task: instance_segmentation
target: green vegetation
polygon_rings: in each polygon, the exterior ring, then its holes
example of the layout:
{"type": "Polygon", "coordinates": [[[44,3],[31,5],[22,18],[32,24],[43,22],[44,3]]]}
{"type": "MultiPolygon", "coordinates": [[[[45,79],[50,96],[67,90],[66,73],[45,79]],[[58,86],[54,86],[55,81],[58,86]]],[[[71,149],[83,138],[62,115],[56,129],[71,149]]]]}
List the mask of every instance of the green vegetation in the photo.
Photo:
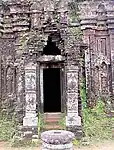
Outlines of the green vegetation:
{"type": "Polygon", "coordinates": [[[81,41],[82,39],[82,32],[80,27],[73,27],[70,29],[71,33],[75,36],[76,41],[81,41]]]}
{"type": "Polygon", "coordinates": [[[75,146],[79,146],[81,143],[82,142],[76,139],[73,140],[73,145],[75,146]]]}
{"type": "Polygon", "coordinates": [[[79,21],[79,11],[78,2],[76,1],[71,2],[69,3],[70,15],[70,22],[73,22],[71,23],[78,21],[79,21]]]}
{"type": "Polygon", "coordinates": [[[2,112],[0,112],[0,140],[3,141],[7,141],[11,140],[13,136],[14,136],[17,129],[17,124],[14,116],[10,119],[6,116],[8,115],[2,112]]]}
{"type": "Polygon", "coordinates": [[[13,147],[39,147],[41,145],[41,141],[38,139],[31,141],[33,140],[22,140],[18,137],[14,137],[10,142],[10,146],[13,147]]]}
{"type": "Polygon", "coordinates": [[[104,139],[111,139],[112,137],[112,126],[114,123],[114,118],[111,118],[107,117],[104,111],[105,106],[103,102],[102,101],[98,101],[97,105],[92,109],[86,108],[83,109],[83,116],[84,130],[85,136],[91,138],[91,139],[93,138],[101,140],[104,139]]]}
{"type": "Polygon", "coordinates": [[[38,114],[38,137],[40,137],[41,130],[43,129],[45,125],[44,119],[43,115],[44,116],[43,114],[39,113],[38,114]]]}
{"type": "Polygon", "coordinates": [[[60,123],[58,123],[61,128],[61,129],[66,130],[66,114],[63,113],[61,116],[61,120],[58,122],[60,123]]]}
{"type": "Polygon", "coordinates": [[[107,117],[107,116],[105,112],[105,104],[100,97],[97,101],[97,105],[92,109],[87,106],[86,95],[85,83],[84,80],[82,80],[81,85],[80,93],[82,101],[83,109],[83,127],[84,135],[87,139],[91,140],[95,140],[112,139],[112,133],[113,135],[112,128],[112,127],[114,123],[114,118],[111,118],[107,117]]]}

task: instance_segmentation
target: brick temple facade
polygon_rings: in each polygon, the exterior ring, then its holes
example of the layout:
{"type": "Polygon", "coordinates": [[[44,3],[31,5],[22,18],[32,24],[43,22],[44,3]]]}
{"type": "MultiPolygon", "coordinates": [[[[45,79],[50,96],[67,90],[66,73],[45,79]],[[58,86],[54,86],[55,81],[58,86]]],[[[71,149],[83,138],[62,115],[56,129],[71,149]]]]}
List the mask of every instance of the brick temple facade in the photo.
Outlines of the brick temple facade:
{"type": "Polygon", "coordinates": [[[80,83],[85,76],[86,82],[86,87],[88,100],[91,106],[93,102],[101,95],[109,98],[113,98],[114,86],[114,40],[113,36],[114,32],[114,2],[109,0],[104,2],[96,1],[90,2],[86,1],[79,4],[78,15],[79,16],[78,20],[72,17],[72,6],[75,6],[72,0],[64,1],[66,0],[36,0],[32,1],[22,0],[10,0],[12,1],[2,2],[0,6],[0,100],[1,98],[0,104],[2,110],[7,110],[8,114],[12,114],[15,113],[19,122],[26,130],[31,128],[33,131],[32,137],[35,133],[35,130],[38,124],[38,113],[44,114],[47,113],[54,113],[58,112],[66,114],[66,125],[68,130],[75,132],[79,136],[82,134],[81,129],[81,110],[80,87],[80,83]],[[79,36],[79,34],[75,34],[75,31],[79,32],[80,28],[82,31],[82,40],[79,36]]]}

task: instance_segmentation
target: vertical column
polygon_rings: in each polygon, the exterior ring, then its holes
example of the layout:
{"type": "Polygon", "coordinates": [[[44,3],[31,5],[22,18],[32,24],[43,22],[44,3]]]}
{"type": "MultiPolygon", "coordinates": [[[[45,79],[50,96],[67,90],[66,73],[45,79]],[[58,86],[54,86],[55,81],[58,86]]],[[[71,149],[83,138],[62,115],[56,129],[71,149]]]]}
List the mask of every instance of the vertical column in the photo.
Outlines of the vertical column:
{"type": "Polygon", "coordinates": [[[65,108],[65,82],[64,84],[65,80],[65,70],[63,66],[60,68],[60,80],[61,94],[61,112],[64,113],[65,113],[66,109],[65,108]]]}
{"type": "Polygon", "coordinates": [[[36,102],[36,106],[37,112],[36,110],[37,113],[40,112],[40,107],[41,103],[40,98],[40,63],[37,63],[36,72],[36,100],[37,98],[36,102]]]}
{"type": "MultiPolygon", "coordinates": [[[[0,98],[1,100],[2,90],[2,81],[1,83],[2,79],[2,69],[1,62],[2,64],[1,59],[1,48],[0,50],[0,98]]],[[[1,101],[0,100],[0,102],[1,102],[1,101]]]]}
{"type": "Polygon", "coordinates": [[[15,65],[16,67],[16,97],[17,95],[16,104],[16,108],[15,108],[18,121],[21,123],[23,122],[23,112],[24,114],[23,110],[24,98],[24,68],[23,70],[24,66],[24,63],[22,59],[16,59],[15,65]]]}
{"type": "MultiPolygon", "coordinates": [[[[0,100],[2,97],[2,57],[1,59],[2,53],[2,48],[3,42],[1,36],[2,36],[3,28],[3,22],[2,24],[3,20],[2,10],[3,12],[2,7],[2,5],[0,5],[0,100]]],[[[1,99],[0,102],[1,104],[1,99]]],[[[0,107],[1,107],[1,106],[0,105],[0,107]]]]}
{"type": "Polygon", "coordinates": [[[42,3],[39,1],[35,2],[33,2],[30,8],[31,14],[31,25],[32,29],[36,29],[41,28],[42,12],[42,3]]]}
{"type": "Polygon", "coordinates": [[[23,126],[27,126],[31,127],[33,126],[37,126],[38,118],[37,120],[36,107],[36,65],[32,63],[30,63],[26,66],[25,67],[25,104],[26,102],[25,107],[26,107],[25,110],[25,116],[23,120],[23,126]]]}
{"type": "Polygon", "coordinates": [[[44,98],[44,94],[42,93],[44,93],[43,86],[43,67],[40,67],[40,105],[41,109],[40,107],[41,112],[43,112],[44,98]]]}
{"type": "MultiPolygon", "coordinates": [[[[110,44],[111,58],[111,71],[112,69],[111,78],[112,90],[112,94],[114,98],[114,12],[113,8],[114,2],[111,9],[110,7],[110,10],[107,11],[107,17],[108,15],[107,19],[108,25],[109,34],[110,38],[109,37],[110,44]]],[[[114,105],[114,102],[113,103],[114,105]]]]}
{"type": "Polygon", "coordinates": [[[93,73],[94,74],[93,70],[94,66],[94,62],[95,50],[96,49],[95,46],[95,36],[94,38],[95,31],[91,28],[92,29],[87,29],[83,30],[83,39],[84,43],[87,43],[88,44],[88,48],[85,52],[85,69],[86,79],[86,83],[87,95],[89,99],[91,96],[91,92],[92,92],[94,91],[95,93],[94,89],[94,85],[95,87],[94,82],[94,77],[93,73]]]}
{"type": "Polygon", "coordinates": [[[111,78],[112,82],[112,89],[114,95],[114,37],[113,39],[114,35],[114,31],[112,30],[110,30],[110,42],[111,56],[111,60],[112,74],[112,80],[111,78]]]}
{"type": "Polygon", "coordinates": [[[67,110],[66,125],[69,130],[76,133],[76,136],[78,136],[78,138],[81,136],[83,136],[78,134],[77,133],[78,132],[80,127],[81,127],[81,118],[78,113],[78,106],[79,90],[79,73],[78,75],[79,70],[78,66],[70,65],[72,66],[68,66],[67,69],[67,110]]]}

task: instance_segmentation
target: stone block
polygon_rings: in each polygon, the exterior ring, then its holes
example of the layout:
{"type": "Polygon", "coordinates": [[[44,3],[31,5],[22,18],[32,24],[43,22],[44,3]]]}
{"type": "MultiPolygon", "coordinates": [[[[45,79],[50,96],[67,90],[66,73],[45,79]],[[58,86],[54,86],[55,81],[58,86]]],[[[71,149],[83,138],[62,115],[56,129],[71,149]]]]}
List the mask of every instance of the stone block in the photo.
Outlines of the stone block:
{"type": "Polygon", "coordinates": [[[38,118],[36,117],[24,117],[23,120],[23,126],[28,126],[32,127],[33,126],[37,126],[38,122],[38,118]]]}
{"type": "Polygon", "coordinates": [[[38,135],[34,135],[33,134],[32,139],[38,139],[39,138],[38,135]]]}
{"type": "Polygon", "coordinates": [[[74,134],[76,139],[80,140],[83,136],[82,126],[76,126],[70,127],[72,126],[68,127],[67,126],[67,130],[73,132],[74,134]]]}
{"type": "Polygon", "coordinates": [[[29,139],[32,139],[32,135],[33,135],[32,131],[26,131],[25,133],[24,131],[23,138],[29,139]]]}
{"type": "Polygon", "coordinates": [[[69,126],[81,126],[81,117],[76,115],[78,114],[76,113],[68,113],[66,117],[66,124],[67,128],[69,126]]]}

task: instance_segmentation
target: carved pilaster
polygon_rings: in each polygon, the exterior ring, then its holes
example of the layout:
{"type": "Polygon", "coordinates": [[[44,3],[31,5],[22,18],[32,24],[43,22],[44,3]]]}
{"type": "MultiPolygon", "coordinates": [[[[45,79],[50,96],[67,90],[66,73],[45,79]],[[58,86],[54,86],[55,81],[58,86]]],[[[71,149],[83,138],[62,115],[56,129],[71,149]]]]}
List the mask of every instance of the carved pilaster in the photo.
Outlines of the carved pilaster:
{"type": "Polygon", "coordinates": [[[23,126],[27,127],[26,126],[32,127],[33,126],[37,126],[38,118],[37,119],[36,108],[36,102],[37,104],[36,99],[36,64],[33,64],[32,62],[28,64],[25,67],[25,116],[23,120],[23,126]]]}
{"type": "Polygon", "coordinates": [[[95,92],[94,89],[95,91],[94,87],[95,85],[94,86],[94,81],[93,77],[94,77],[93,73],[94,75],[93,70],[94,66],[92,65],[94,65],[95,49],[95,30],[93,29],[86,29],[84,30],[83,31],[83,38],[84,44],[85,42],[88,46],[88,47],[85,52],[85,69],[86,81],[86,85],[87,95],[88,99],[91,99],[91,94],[94,95],[91,93],[95,92]]]}
{"type": "Polygon", "coordinates": [[[40,112],[43,113],[44,112],[43,108],[44,104],[44,95],[43,82],[43,67],[44,66],[40,67],[40,100],[39,98],[40,102],[40,112]]]}
{"type": "Polygon", "coordinates": [[[0,109],[2,105],[1,103],[2,101],[2,39],[3,27],[3,23],[2,25],[3,21],[3,9],[1,4],[0,7],[0,109]]]}
{"type": "Polygon", "coordinates": [[[40,95],[41,97],[40,92],[40,63],[37,63],[36,68],[36,99],[37,97],[36,104],[36,111],[37,113],[41,111],[41,106],[40,95]]]}
{"type": "Polygon", "coordinates": [[[33,2],[32,6],[30,7],[31,15],[31,28],[34,29],[41,29],[43,18],[43,9],[42,2],[40,2],[36,1],[38,2],[33,2]]]}
{"type": "Polygon", "coordinates": [[[65,39],[65,52],[67,56],[66,76],[66,92],[67,106],[67,110],[66,125],[68,129],[69,130],[75,133],[77,138],[81,138],[82,135],[80,129],[81,131],[81,116],[80,118],[78,111],[79,113],[79,85],[79,61],[80,45],[77,43],[76,42],[75,37],[70,33],[65,39]],[[80,132],[80,136],[79,134],[76,134],[80,132]]]}
{"type": "Polygon", "coordinates": [[[67,112],[66,125],[68,129],[69,130],[70,130],[76,134],[77,139],[78,138],[81,138],[82,134],[80,131],[81,127],[81,118],[78,113],[79,112],[78,108],[79,98],[79,88],[78,90],[79,86],[78,87],[79,83],[79,70],[78,66],[70,65],[71,66],[67,66],[67,112]],[[73,130],[74,127],[75,131],[75,132],[73,130]],[[80,136],[79,134],[78,132],[80,132],[80,136]]]}
{"type": "Polygon", "coordinates": [[[15,110],[16,112],[17,118],[20,123],[22,123],[24,114],[24,109],[23,111],[24,107],[25,94],[24,96],[25,93],[24,88],[25,83],[24,82],[24,61],[20,59],[21,60],[17,59],[15,64],[16,68],[16,89],[17,93],[16,97],[17,95],[16,106],[15,110]]]}
{"type": "MultiPolygon", "coordinates": [[[[111,67],[110,65],[111,77],[110,79],[111,83],[111,87],[112,91],[111,89],[113,96],[114,94],[114,37],[113,39],[114,35],[114,29],[113,31],[114,25],[114,18],[112,18],[110,19],[109,17],[108,22],[108,26],[110,38],[110,42],[111,56],[111,67]]],[[[114,13],[114,12],[113,11],[113,13],[114,13]]]]}
{"type": "MultiPolygon", "coordinates": [[[[1,102],[2,100],[1,99],[2,98],[2,57],[1,56],[2,53],[1,53],[1,49],[0,49],[0,106],[1,106],[1,102]]],[[[0,44],[1,44],[1,41],[0,41],[0,44]]],[[[0,39],[1,40],[1,39],[0,39]]]]}

